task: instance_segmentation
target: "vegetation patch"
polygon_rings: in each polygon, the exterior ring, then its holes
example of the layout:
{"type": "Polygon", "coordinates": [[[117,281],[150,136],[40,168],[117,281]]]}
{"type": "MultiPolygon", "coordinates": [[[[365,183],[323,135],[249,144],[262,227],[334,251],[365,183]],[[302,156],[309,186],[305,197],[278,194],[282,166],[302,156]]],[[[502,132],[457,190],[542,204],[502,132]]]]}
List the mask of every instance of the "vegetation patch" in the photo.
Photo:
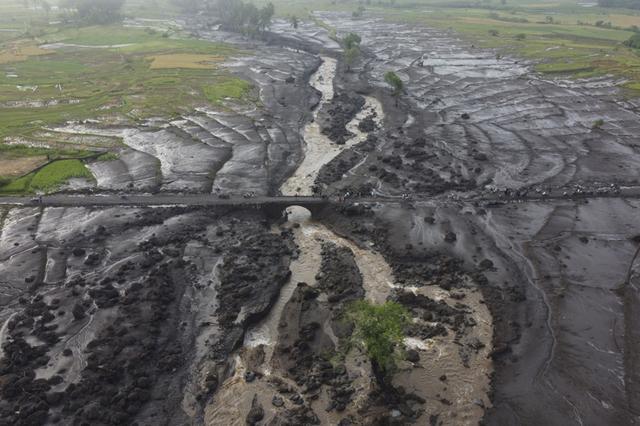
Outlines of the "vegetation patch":
{"type": "Polygon", "coordinates": [[[249,93],[253,86],[248,81],[231,77],[213,85],[209,85],[204,88],[205,97],[212,103],[217,104],[223,103],[221,102],[226,99],[239,100],[245,98],[249,93]]]}
{"type": "Polygon", "coordinates": [[[50,192],[55,190],[67,182],[72,178],[80,178],[93,179],[93,175],[80,160],[74,159],[63,160],[55,161],[43,167],[37,171],[12,181],[0,187],[0,193],[11,194],[42,192],[50,192]]]}
{"type": "Polygon", "coordinates": [[[225,57],[218,56],[195,54],[169,54],[165,55],[158,55],[150,57],[152,61],[150,67],[152,69],[169,69],[174,68],[197,69],[212,69],[216,67],[216,64],[222,61],[225,57]]]}
{"type": "Polygon", "coordinates": [[[395,370],[397,361],[400,357],[400,353],[403,347],[404,329],[409,324],[410,316],[406,308],[396,302],[388,302],[378,305],[362,300],[353,303],[347,310],[347,318],[353,322],[354,326],[353,340],[355,344],[363,348],[371,360],[373,369],[378,379],[391,373],[395,370]]]}
{"type": "Polygon", "coordinates": [[[547,73],[551,74],[556,73],[565,74],[569,73],[586,72],[590,72],[594,71],[594,66],[590,63],[583,63],[579,62],[571,63],[565,63],[560,62],[556,63],[549,63],[539,64],[536,66],[536,70],[543,73],[547,73]]]}
{"type": "Polygon", "coordinates": [[[0,64],[5,64],[25,61],[31,57],[51,54],[52,52],[49,50],[42,49],[37,46],[29,44],[16,43],[18,44],[12,44],[6,47],[2,50],[0,50],[0,64]]]}
{"type": "Polygon", "coordinates": [[[107,152],[97,157],[96,161],[114,161],[119,159],[119,155],[113,152],[107,152]]]}
{"type": "Polygon", "coordinates": [[[43,166],[49,162],[54,162],[44,167],[40,171],[60,162],[55,160],[61,160],[71,158],[82,164],[78,159],[92,155],[90,151],[68,148],[55,148],[33,147],[22,145],[12,145],[0,144],[0,193],[18,193],[33,192],[31,185],[31,181],[37,173],[29,173],[33,170],[43,166]]]}
{"type": "Polygon", "coordinates": [[[68,158],[81,158],[90,156],[91,152],[73,147],[65,148],[56,148],[38,147],[23,145],[16,145],[0,144],[0,160],[11,160],[30,157],[44,157],[49,161],[68,158]]]}
{"type": "Polygon", "coordinates": [[[80,160],[73,159],[54,161],[36,172],[30,184],[31,190],[38,191],[49,191],[54,190],[65,183],[72,178],[80,178],[93,179],[93,175],[80,160]]]}
{"type": "Polygon", "coordinates": [[[70,120],[115,116],[133,121],[152,116],[172,117],[209,101],[203,89],[222,84],[227,91],[233,88],[228,76],[211,69],[229,55],[243,53],[227,45],[186,38],[166,38],[155,32],[111,25],[103,27],[89,27],[65,30],[50,36],[49,42],[67,43],[66,47],[49,51],[49,55],[30,57],[24,61],[11,64],[12,78],[0,73],[0,139],[17,136],[27,138],[47,126],[52,127],[70,120]],[[73,45],[126,46],[114,48],[82,48],[73,45]]]}

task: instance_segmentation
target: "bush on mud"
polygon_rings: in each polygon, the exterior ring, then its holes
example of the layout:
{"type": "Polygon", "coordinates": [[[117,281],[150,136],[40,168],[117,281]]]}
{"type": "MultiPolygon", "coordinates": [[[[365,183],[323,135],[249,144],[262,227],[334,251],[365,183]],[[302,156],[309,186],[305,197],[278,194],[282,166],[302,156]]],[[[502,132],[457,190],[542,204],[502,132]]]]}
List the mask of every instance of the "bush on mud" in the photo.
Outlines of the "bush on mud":
{"type": "Polygon", "coordinates": [[[361,38],[358,34],[350,33],[342,39],[342,44],[344,48],[344,59],[347,66],[350,71],[352,66],[360,55],[360,48],[361,38]]]}
{"type": "Polygon", "coordinates": [[[349,33],[348,35],[343,38],[342,43],[345,49],[350,49],[355,47],[359,47],[361,42],[361,38],[358,34],[354,33],[349,33]]]}
{"type": "Polygon", "coordinates": [[[377,380],[382,384],[385,378],[395,370],[397,361],[400,356],[403,345],[404,331],[409,322],[410,316],[406,308],[395,302],[387,302],[383,304],[374,304],[367,301],[361,300],[353,303],[347,309],[347,318],[353,322],[354,330],[352,337],[354,343],[364,349],[371,361],[373,370],[377,380]]]}
{"type": "Polygon", "coordinates": [[[385,82],[391,86],[393,90],[393,95],[396,100],[396,107],[398,104],[398,99],[404,90],[404,86],[403,82],[398,75],[394,72],[390,71],[385,74],[384,77],[385,82]]]}

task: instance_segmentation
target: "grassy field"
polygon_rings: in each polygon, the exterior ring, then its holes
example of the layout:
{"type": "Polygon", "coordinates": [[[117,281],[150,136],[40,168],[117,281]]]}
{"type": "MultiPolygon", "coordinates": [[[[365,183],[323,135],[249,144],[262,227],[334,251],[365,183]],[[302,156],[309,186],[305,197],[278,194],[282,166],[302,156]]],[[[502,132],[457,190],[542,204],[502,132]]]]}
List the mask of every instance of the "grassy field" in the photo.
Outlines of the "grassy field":
{"type": "MultiPolygon", "coordinates": [[[[62,30],[38,40],[29,49],[38,55],[26,56],[19,52],[13,61],[0,62],[0,112],[0,139],[10,136],[25,136],[44,126],[58,124],[71,119],[75,120],[107,115],[118,116],[133,120],[154,116],[172,116],[196,105],[208,102],[203,88],[214,86],[220,82],[231,88],[227,82],[234,79],[215,65],[229,55],[240,53],[225,45],[184,38],[170,38],[153,31],[112,26],[62,30]],[[44,54],[35,46],[62,43],[44,54]]],[[[5,50],[7,56],[16,51],[7,46],[5,50]]]]}

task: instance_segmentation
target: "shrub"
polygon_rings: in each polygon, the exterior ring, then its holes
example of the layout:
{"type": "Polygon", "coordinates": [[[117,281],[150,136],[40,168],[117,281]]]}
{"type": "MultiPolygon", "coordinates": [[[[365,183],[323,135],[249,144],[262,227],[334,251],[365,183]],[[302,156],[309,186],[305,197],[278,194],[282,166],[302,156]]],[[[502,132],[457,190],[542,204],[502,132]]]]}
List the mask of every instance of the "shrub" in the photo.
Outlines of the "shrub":
{"type": "Polygon", "coordinates": [[[359,47],[359,46],[361,42],[361,38],[358,34],[354,33],[349,33],[348,35],[343,38],[342,43],[345,49],[350,49],[354,47],[359,47]]]}
{"type": "Polygon", "coordinates": [[[628,40],[624,42],[624,45],[632,48],[639,49],[640,49],[640,33],[636,33],[631,36],[628,40]]]}

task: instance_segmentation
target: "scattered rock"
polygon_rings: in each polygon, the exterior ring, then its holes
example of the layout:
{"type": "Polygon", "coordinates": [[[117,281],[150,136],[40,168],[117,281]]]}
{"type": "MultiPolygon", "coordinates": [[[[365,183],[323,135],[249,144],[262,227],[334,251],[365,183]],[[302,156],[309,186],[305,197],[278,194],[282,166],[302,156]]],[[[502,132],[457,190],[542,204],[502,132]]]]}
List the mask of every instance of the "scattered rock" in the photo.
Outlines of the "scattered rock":
{"type": "Polygon", "coordinates": [[[416,363],[420,361],[420,357],[419,352],[413,349],[410,349],[406,351],[406,359],[411,362],[416,363]]]}
{"type": "Polygon", "coordinates": [[[246,425],[254,425],[261,421],[264,417],[264,409],[259,403],[257,399],[257,393],[253,398],[251,408],[248,413],[246,419],[246,425]]]}

